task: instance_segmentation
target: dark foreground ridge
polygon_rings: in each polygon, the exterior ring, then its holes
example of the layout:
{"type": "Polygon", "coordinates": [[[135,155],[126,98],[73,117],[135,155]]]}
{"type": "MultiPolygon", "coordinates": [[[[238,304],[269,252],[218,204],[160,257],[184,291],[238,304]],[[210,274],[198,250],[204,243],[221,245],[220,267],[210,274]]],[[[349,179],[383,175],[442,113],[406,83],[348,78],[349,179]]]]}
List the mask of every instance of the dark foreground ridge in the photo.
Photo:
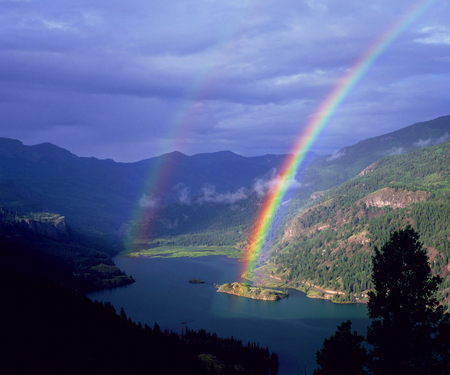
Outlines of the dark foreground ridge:
{"type": "Polygon", "coordinates": [[[135,281],[113,265],[110,253],[106,252],[107,244],[95,243],[93,239],[69,232],[62,238],[53,236],[53,232],[40,233],[53,222],[42,218],[35,225],[31,222],[25,222],[27,228],[22,228],[21,220],[16,214],[0,209],[0,348],[0,374],[28,374],[32,373],[53,374],[156,374],[252,374],[257,375],[276,374],[278,369],[278,359],[276,354],[270,354],[268,348],[260,348],[258,344],[243,345],[241,341],[230,338],[219,338],[216,334],[186,329],[181,334],[164,331],[155,323],[154,328],[131,321],[123,310],[118,314],[111,304],[92,301],[83,293],[92,289],[116,287],[135,281]]]}

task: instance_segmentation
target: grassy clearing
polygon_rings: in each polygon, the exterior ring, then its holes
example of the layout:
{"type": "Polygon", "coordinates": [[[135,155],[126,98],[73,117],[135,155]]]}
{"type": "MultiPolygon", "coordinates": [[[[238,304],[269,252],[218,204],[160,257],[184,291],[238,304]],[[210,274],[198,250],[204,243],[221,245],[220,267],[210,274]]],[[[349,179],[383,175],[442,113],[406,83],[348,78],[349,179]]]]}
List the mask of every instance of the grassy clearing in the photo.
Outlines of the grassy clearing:
{"type": "Polygon", "coordinates": [[[232,258],[241,258],[242,252],[237,248],[229,246],[159,246],[132,252],[125,252],[121,254],[121,256],[132,257],[163,257],[167,258],[188,257],[196,257],[216,255],[223,255],[232,258]]]}
{"type": "Polygon", "coordinates": [[[308,290],[307,294],[306,294],[308,298],[321,298],[321,296],[317,290],[311,289],[309,290],[308,290]]]}

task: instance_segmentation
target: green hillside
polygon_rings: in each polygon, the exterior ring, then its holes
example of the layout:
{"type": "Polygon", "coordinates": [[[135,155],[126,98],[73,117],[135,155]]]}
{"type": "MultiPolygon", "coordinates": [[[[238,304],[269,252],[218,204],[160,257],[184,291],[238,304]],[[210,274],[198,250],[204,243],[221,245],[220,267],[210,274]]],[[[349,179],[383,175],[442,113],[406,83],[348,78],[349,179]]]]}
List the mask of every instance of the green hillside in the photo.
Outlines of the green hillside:
{"type": "MultiPolygon", "coordinates": [[[[182,255],[189,251],[198,255],[202,252],[196,249],[179,249],[184,246],[219,246],[228,247],[229,255],[236,256],[235,248],[242,249],[245,245],[246,237],[262,199],[248,189],[245,192],[246,198],[231,204],[212,202],[196,204],[194,199],[190,204],[175,203],[147,213],[141,222],[128,222],[125,233],[128,238],[136,238],[135,234],[139,233],[141,237],[134,244],[133,250],[142,254],[171,253],[167,247],[177,248],[176,252],[182,255]]],[[[285,205],[282,212],[277,214],[269,239],[273,244],[283,236],[284,227],[292,221],[303,207],[314,204],[310,200],[322,196],[325,190],[341,184],[357,175],[375,162],[393,153],[407,153],[430,144],[441,144],[450,134],[450,115],[429,121],[412,125],[403,129],[381,136],[362,141],[355,145],[344,148],[335,155],[314,159],[300,170],[297,177],[302,184],[289,198],[289,204],[285,205]]],[[[226,156],[219,153],[212,159],[216,158],[226,156]]],[[[202,253],[210,255],[209,250],[202,253]]],[[[406,175],[397,180],[402,181],[406,175]]],[[[401,167],[397,172],[402,173],[401,167]]]]}
{"type": "Polygon", "coordinates": [[[302,177],[302,182],[308,187],[299,192],[300,197],[309,197],[309,194],[318,191],[326,190],[343,183],[358,174],[369,165],[387,156],[405,154],[423,147],[439,144],[450,138],[450,116],[444,116],[428,121],[414,124],[396,131],[376,137],[360,141],[354,145],[343,148],[333,155],[316,159],[308,166],[302,177]]]}
{"type": "Polygon", "coordinates": [[[421,240],[427,249],[433,273],[441,275],[444,280],[440,291],[442,300],[449,301],[450,281],[449,276],[450,202],[450,142],[417,150],[405,155],[386,157],[371,165],[356,177],[335,188],[328,191],[299,214],[284,230],[284,234],[271,250],[268,262],[272,268],[272,276],[286,280],[290,285],[306,291],[310,290],[311,295],[331,298],[336,301],[354,301],[363,300],[367,291],[372,287],[370,279],[372,253],[374,246],[378,247],[387,240],[392,231],[403,227],[408,223],[419,232],[421,240]]]}

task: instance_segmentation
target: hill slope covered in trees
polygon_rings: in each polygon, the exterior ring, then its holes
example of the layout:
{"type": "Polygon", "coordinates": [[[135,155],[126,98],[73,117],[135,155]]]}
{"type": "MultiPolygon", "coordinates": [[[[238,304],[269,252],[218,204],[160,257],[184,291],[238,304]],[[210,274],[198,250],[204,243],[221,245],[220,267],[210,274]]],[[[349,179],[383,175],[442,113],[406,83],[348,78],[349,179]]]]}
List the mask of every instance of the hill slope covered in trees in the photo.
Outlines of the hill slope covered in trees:
{"type": "Polygon", "coordinates": [[[372,288],[370,279],[372,251],[375,246],[379,246],[388,239],[392,231],[404,227],[409,224],[418,231],[428,252],[433,273],[441,275],[444,280],[440,288],[441,299],[448,302],[450,287],[449,271],[450,205],[450,141],[434,146],[420,149],[405,155],[386,157],[371,165],[356,177],[324,193],[322,197],[314,201],[290,222],[285,228],[283,234],[271,250],[268,262],[276,269],[271,275],[287,281],[290,285],[306,291],[314,291],[316,296],[327,296],[336,301],[354,301],[363,300],[368,290],[372,288]]]}

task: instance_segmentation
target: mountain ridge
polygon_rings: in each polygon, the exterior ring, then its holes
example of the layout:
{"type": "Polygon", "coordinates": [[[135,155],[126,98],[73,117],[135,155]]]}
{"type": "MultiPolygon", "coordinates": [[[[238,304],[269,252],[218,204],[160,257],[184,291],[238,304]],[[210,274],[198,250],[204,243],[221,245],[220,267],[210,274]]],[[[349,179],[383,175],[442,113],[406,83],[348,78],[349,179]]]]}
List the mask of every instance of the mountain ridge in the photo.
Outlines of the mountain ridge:
{"type": "MultiPolygon", "coordinates": [[[[239,252],[244,248],[248,232],[263,197],[284,159],[284,155],[268,155],[256,157],[245,157],[227,151],[189,156],[176,152],[134,163],[117,163],[110,159],[82,158],[49,143],[27,147],[17,140],[0,138],[0,205],[17,212],[53,212],[64,217],[69,226],[78,226],[93,233],[117,237],[119,233],[131,239],[136,232],[144,239],[138,246],[226,246],[239,252]],[[172,174],[166,178],[166,184],[152,191],[155,181],[149,179],[149,171],[163,164],[172,174]],[[131,212],[139,211],[141,220],[130,219],[131,212]],[[260,182],[257,190],[255,180],[260,182]]],[[[297,175],[299,184],[286,205],[282,216],[275,219],[278,228],[270,234],[271,248],[268,268],[270,277],[286,280],[293,286],[306,289],[313,284],[322,290],[336,290],[334,297],[339,300],[360,298],[370,286],[367,257],[372,247],[387,239],[390,230],[400,227],[408,220],[421,231],[433,263],[433,272],[447,277],[450,255],[445,218],[450,210],[446,201],[450,183],[447,179],[450,142],[444,142],[450,132],[450,116],[444,116],[420,123],[343,148],[337,154],[318,158],[312,154],[297,175]],[[284,227],[294,232],[293,222],[305,228],[290,240],[284,236],[284,227]],[[310,270],[304,270],[293,254],[299,255],[310,270]],[[388,156],[393,150],[397,153],[410,151],[408,154],[388,156]],[[392,196],[396,197],[397,208],[392,202],[392,196]],[[334,225],[340,232],[331,229],[334,225]]]]}
{"type": "Polygon", "coordinates": [[[264,156],[264,161],[260,158],[248,158],[227,151],[210,154],[200,154],[189,156],[176,152],[134,163],[118,163],[110,159],[78,157],[69,151],[49,143],[27,146],[20,141],[6,138],[0,138],[0,184],[3,188],[0,194],[0,202],[14,210],[30,211],[46,211],[62,213],[73,224],[96,231],[100,230],[106,233],[117,233],[122,224],[129,219],[127,213],[137,209],[148,188],[151,170],[158,170],[158,166],[162,163],[167,171],[171,171],[165,185],[151,192],[162,205],[173,203],[179,199],[179,189],[189,189],[190,194],[200,194],[204,185],[214,185],[217,192],[233,191],[245,186],[250,187],[256,178],[267,174],[283,160],[285,156],[264,156]]]}
{"type": "Polygon", "coordinates": [[[444,279],[440,289],[440,298],[448,306],[450,302],[450,229],[450,202],[450,141],[423,148],[405,155],[391,156],[379,160],[375,167],[327,191],[300,212],[286,227],[270,251],[268,262],[274,272],[267,277],[275,276],[314,296],[333,299],[337,302],[364,300],[367,290],[371,289],[370,272],[370,259],[374,247],[379,247],[388,239],[391,232],[409,225],[417,229],[427,250],[433,274],[438,274],[444,279]],[[342,294],[322,293],[326,289],[342,294]]]}
{"type": "MultiPolygon", "coordinates": [[[[441,143],[450,138],[450,115],[438,117],[428,121],[419,122],[389,133],[363,140],[353,145],[344,147],[333,155],[329,155],[316,159],[309,164],[302,176],[304,183],[314,187],[318,191],[326,190],[344,182],[360,173],[371,164],[386,156],[405,154],[423,147],[441,143]]],[[[316,191],[310,189],[303,196],[303,198],[310,197],[308,196],[316,191]]]]}

